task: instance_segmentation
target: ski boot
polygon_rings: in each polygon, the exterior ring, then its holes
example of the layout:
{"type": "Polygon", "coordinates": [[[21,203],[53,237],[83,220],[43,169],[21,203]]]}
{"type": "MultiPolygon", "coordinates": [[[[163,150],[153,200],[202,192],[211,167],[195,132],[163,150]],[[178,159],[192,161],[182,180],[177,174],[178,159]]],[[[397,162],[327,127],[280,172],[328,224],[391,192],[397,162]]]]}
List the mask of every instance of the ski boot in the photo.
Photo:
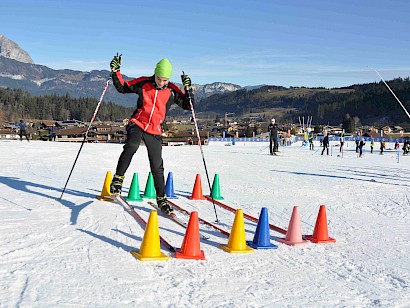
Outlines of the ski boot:
{"type": "Polygon", "coordinates": [[[165,195],[162,197],[157,196],[156,199],[157,205],[160,210],[167,215],[171,216],[174,215],[174,211],[173,209],[168,202],[168,201],[165,195]]]}
{"type": "Polygon", "coordinates": [[[125,176],[122,176],[115,174],[113,177],[110,187],[110,193],[113,195],[119,195],[121,194],[122,186],[123,181],[125,176]]]}

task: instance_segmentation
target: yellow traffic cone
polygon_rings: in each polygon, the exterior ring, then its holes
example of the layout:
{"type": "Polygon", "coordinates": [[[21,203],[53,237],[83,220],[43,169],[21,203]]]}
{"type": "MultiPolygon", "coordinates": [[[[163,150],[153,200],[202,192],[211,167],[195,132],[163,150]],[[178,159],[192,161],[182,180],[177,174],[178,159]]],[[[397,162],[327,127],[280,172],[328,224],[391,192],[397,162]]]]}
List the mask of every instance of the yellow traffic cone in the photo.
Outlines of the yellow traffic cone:
{"type": "Polygon", "coordinates": [[[139,251],[130,251],[133,256],[141,261],[148,261],[167,260],[170,258],[161,252],[160,247],[160,237],[159,232],[157,211],[153,210],[150,214],[141,245],[139,251]]]}
{"type": "Polygon", "coordinates": [[[97,196],[97,199],[104,201],[112,201],[112,198],[109,197],[112,196],[110,192],[110,185],[112,181],[112,175],[110,171],[109,170],[106,174],[105,180],[103,186],[100,196],[97,196]]]}
{"type": "Polygon", "coordinates": [[[222,249],[230,253],[252,253],[255,251],[246,245],[245,231],[245,227],[243,213],[242,209],[237,209],[234,221],[229,238],[227,245],[219,245],[222,249]]]}

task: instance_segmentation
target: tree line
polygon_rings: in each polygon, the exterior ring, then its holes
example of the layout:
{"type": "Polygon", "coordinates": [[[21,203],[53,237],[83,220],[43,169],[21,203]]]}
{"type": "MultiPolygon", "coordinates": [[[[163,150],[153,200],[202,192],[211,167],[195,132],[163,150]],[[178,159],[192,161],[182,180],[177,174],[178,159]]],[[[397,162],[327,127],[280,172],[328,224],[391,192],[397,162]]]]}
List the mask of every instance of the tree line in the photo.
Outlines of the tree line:
{"type": "MultiPolygon", "coordinates": [[[[327,89],[323,88],[316,88],[294,87],[288,88],[272,86],[265,86],[251,91],[239,90],[234,92],[210,96],[201,100],[196,108],[202,111],[216,111],[222,114],[226,112],[234,112],[237,117],[243,114],[255,113],[262,114],[269,111],[274,114],[275,110],[283,110],[277,117],[283,122],[297,123],[300,116],[312,115],[315,123],[335,125],[341,124],[348,116],[363,125],[372,125],[376,126],[389,125],[398,125],[410,130],[409,119],[401,107],[383,83],[379,82],[340,88],[327,89]]],[[[393,91],[405,106],[410,110],[410,78],[398,78],[387,82],[393,91]]]]}
{"type": "MultiPolygon", "coordinates": [[[[4,121],[16,121],[20,119],[62,120],[71,119],[77,119],[85,122],[90,120],[99,101],[94,98],[73,98],[67,94],[62,96],[52,95],[35,96],[20,89],[0,88],[0,119],[4,121]]],[[[97,117],[103,121],[112,121],[127,118],[131,115],[133,108],[128,108],[109,102],[103,101],[98,112],[97,117]]]]}

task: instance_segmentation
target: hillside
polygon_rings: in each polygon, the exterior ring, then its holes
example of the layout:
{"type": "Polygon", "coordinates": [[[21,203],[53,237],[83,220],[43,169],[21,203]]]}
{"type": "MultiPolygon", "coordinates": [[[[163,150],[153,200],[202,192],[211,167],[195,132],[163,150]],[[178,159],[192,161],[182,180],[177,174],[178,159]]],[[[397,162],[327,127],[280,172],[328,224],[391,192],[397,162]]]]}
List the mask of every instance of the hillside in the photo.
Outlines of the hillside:
{"type": "MultiPolygon", "coordinates": [[[[380,82],[333,89],[317,88],[288,88],[276,86],[264,86],[255,90],[247,91],[243,89],[234,92],[211,96],[204,99],[197,105],[197,109],[203,112],[216,112],[222,115],[226,112],[233,112],[237,116],[264,116],[268,117],[275,116],[283,122],[297,122],[299,116],[313,116],[314,123],[322,123],[339,124],[347,113],[352,117],[358,117],[363,125],[377,125],[384,124],[409,126],[409,120],[398,103],[381,81],[380,82]]],[[[387,82],[408,110],[410,107],[410,79],[396,79],[387,82]]]]}

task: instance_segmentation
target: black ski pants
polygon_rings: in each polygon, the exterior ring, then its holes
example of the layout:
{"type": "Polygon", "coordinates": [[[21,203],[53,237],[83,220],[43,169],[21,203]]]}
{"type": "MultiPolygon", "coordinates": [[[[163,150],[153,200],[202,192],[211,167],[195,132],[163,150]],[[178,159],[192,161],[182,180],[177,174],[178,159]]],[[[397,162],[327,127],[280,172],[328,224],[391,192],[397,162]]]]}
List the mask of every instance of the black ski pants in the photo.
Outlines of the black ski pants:
{"type": "Polygon", "coordinates": [[[156,195],[161,197],[165,195],[165,188],[164,171],[162,155],[162,137],[159,135],[153,135],[143,131],[140,127],[133,123],[130,123],[127,127],[127,138],[121,154],[119,158],[116,170],[116,174],[123,176],[128,168],[134,155],[138,149],[143,139],[147,149],[150,166],[154,181],[154,185],[156,190],[156,195]]]}

